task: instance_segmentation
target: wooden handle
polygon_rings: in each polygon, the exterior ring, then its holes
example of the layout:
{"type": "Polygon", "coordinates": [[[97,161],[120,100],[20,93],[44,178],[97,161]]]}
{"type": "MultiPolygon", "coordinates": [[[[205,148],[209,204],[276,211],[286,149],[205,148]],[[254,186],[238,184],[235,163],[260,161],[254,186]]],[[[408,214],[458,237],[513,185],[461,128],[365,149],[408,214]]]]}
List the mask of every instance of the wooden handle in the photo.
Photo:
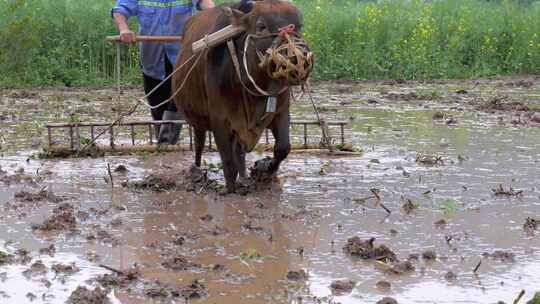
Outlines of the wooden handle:
{"type": "MultiPolygon", "coordinates": [[[[213,47],[222,43],[240,34],[245,31],[245,27],[237,26],[230,25],[216,32],[212,33],[197,41],[192,44],[192,50],[196,53],[204,49],[213,47]]],[[[146,41],[161,42],[180,42],[183,36],[136,36],[136,42],[146,41]]],[[[114,36],[107,36],[105,40],[108,42],[119,43],[121,42],[120,35],[114,36]]]]}
{"type": "MultiPolygon", "coordinates": [[[[136,36],[136,42],[146,41],[157,42],[180,42],[182,38],[182,36],[146,36],[142,35],[140,36],[136,36]]],[[[120,35],[115,35],[117,36],[107,36],[105,40],[108,42],[112,42],[117,43],[121,42],[120,35]]]]}

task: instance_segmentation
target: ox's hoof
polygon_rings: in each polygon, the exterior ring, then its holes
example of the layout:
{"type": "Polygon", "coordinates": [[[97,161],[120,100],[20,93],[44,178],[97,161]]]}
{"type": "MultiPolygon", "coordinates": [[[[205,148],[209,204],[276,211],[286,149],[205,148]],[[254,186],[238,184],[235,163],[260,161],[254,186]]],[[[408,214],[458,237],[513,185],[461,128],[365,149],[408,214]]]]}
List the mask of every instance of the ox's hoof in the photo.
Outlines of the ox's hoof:
{"type": "Polygon", "coordinates": [[[248,180],[244,178],[244,179],[239,180],[236,185],[236,193],[240,195],[244,196],[248,194],[252,191],[252,183],[248,180]]]}
{"type": "Polygon", "coordinates": [[[218,194],[221,196],[227,196],[225,195],[236,193],[236,188],[235,186],[231,186],[227,185],[226,187],[222,188],[218,191],[218,194]]]}
{"type": "Polygon", "coordinates": [[[274,177],[276,172],[277,172],[274,159],[270,157],[266,157],[266,158],[256,161],[254,165],[250,169],[250,176],[254,181],[259,182],[267,182],[272,181],[274,177]]]}

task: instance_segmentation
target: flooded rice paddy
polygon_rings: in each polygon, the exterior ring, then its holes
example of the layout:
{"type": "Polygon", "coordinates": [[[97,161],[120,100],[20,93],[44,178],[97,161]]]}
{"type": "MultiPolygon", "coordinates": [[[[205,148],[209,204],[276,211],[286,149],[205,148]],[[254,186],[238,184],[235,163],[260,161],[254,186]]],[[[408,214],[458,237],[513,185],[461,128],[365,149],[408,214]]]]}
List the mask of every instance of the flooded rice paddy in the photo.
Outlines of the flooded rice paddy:
{"type": "MultiPolygon", "coordinates": [[[[540,288],[540,121],[540,79],[533,77],[426,83],[320,83],[313,85],[314,95],[325,118],[349,120],[346,141],[364,149],[362,155],[336,156],[326,153],[290,153],[272,186],[246,195],[221,196],[213,191],[189,192],[174,187],[155,190],[124,187],[151,174],[178,177],[192,164],[192,152],[123,155],[98,158],[41,160],[35,158],[47,136],[42,127],[45,122],[110,121],[140,94],[140,88],[127,88],[119,100],[111,89],[59,89],[5,90],[0,93],[0,210],[0,303],[109,303],[375,303],[388,296],[401,303],[513,303],[523,289],[525,293],[520,303],[530,300],[540,288]],[[384,244],[394,255],[367,255],[384,244]],[[356,235],[362,243],[344,250],[356,235]]],[[[300,99],[293,105],[293,117],[313,119],[308,100],[299,92],[300,99]]],[[[214,151],[203,155],[208,167],[219,167],[219,156],[214,151]]],[[[209,175],[223,185],[222,171],[211,169],[209,175]]],[[[310,140],[317,143],[321,132],[310,128],[310,140]]],[[[254,152],[247,157],[250,164],[266,153],[254,152]]],[[[144,108],[135,115],[137,119],[147,118],[144,108]]]]}

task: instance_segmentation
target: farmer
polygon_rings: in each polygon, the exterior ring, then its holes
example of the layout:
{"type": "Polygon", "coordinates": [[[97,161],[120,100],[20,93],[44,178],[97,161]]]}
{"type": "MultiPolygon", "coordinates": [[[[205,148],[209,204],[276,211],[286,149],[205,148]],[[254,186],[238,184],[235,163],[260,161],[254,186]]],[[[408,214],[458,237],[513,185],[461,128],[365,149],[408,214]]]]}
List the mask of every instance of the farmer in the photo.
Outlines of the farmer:
{"type": "MultiPolygon", "coordinates": [[[[132,16],[138,16],[139,35],[168,35],[181,36],[184,24],[196,9],[207,9],[215,6],[212,0],[117,0],[116,6],[112,7],[111,14],[118,28],[122,43],[136,43],[136,34],[128,28],[127,19],[132,16]]],[[[147,94],[151,91],[164,79],[171,73],[181,46],[176,42],[140,42],[140,60],[143,76],[145,93],[147,94]]],[[[180,120],[184,117],[178,110],[173,100],[150,111],[154,120],[180,120]]],[[[182,124],[171,125],[167,124],[156,128],[159,144],[175,144],[178,140],[182,124]]],[[[170,78],[147,98],[151,106],[158,105],[172,96],[170,78]]]]}

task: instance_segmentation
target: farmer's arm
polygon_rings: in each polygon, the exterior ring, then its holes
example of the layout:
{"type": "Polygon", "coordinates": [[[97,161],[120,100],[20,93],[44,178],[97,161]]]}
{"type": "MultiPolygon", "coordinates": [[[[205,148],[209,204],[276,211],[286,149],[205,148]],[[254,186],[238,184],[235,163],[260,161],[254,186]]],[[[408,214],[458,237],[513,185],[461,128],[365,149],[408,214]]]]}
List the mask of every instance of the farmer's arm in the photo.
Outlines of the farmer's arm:
{"type": "Polygon", "coordinates": [[[113,13],[113,18],[118,28],[118,30],[120,35],[120,39],[122,43],[135,43],[136,41],[136,36],[134,32],[129,29],[129,27],[127,23],[127,18],[123,15],[120,13],[113,13]]]}
{"type": "Polygon", "coordinates": [[[212,8],[215,6],[212,0],[200,0],[199,3],[199,5],[202,10],[212,8]]]}
{"type": "Polygon", "coordinates": [[[120,35],[120,39],[122,43],[136,43],[136,36],[134,32],[130,30],[127,21],[128,17],[132,16],[137,15],[138,7],[138,0],[118,0],[116,6],[112,8],[111,13],[114,20],[117,26],[120,35]]]}

